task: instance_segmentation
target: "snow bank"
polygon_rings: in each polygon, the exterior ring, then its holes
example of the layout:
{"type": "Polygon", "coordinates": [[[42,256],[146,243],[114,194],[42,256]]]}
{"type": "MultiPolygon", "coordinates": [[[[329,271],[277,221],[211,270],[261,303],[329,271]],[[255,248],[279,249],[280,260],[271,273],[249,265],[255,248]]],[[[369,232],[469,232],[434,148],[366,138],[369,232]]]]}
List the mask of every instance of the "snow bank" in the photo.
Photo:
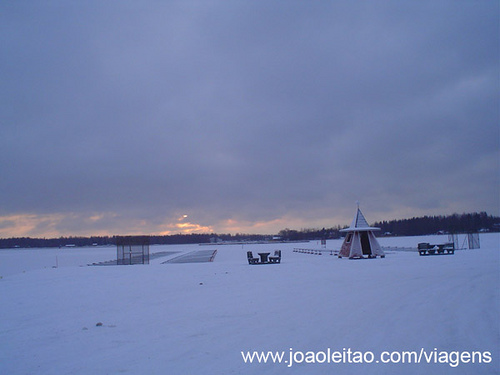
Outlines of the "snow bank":
{"type": "MultiPolygon", "coordinates": [[[[86,249],[14,250],[0,251],[0,374],[250,374],[398,374],[402,373],[417,374],[489,374],[498,373],[500,344],[499,234],[481,234],[481,249],[460,251],[450,256],[421,257],[412,252],[390,252],[385,259],[357,260],[339,259],[333,256],[293,253],[294,244],[234,245],[203,247],[218,250],[214,263],[160,264],[169,258],[154,259],[150,265],[88,267],[83,265],[115,258],[115,248],[86,249]],[[241,351],[283,351],[288,355],[291,349],[304,352],[348,349],[373,352],[378,356],[382,351],[425,350],[492,352],[493,360],[490,364],[461,364],[454,368],[447,364],[310,364],[244,363],[241,351]],[[261,252],[282,249],[282,264],[248,266],[245,251],[261,252]],[[53,268],[57,255],[59,267],[53,268]]],[[[425,241],[421,237],[380,239],[382,246],[412,246],[425,241]]],[[[150,251],[196,251],[200,246],[152,246],[150,251]]],[[[340,247],[340,241],[328,241],[327,247],[340,247]]],[[[306,245],[313,248],[318,244],[312,242],[306,245]]],[[[439,238],[430,238],[431,242],[439,242],[439,238]]]]}

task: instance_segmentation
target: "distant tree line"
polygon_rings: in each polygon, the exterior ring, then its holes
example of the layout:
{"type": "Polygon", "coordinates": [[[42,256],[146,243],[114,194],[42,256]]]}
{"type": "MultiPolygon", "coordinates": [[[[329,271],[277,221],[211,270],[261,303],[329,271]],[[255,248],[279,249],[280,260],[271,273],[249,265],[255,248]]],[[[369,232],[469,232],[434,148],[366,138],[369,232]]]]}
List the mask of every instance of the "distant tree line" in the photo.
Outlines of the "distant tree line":
{"type": "Polygon", "coordinates": [[[389,221],[375,222],[373,226],[381,228],[381,234],[388,234],[402,236],[414,236],[438,233],[473,233],[481,231],[500,231],[500,217],[491,216],[484,212],[478,213],[456,214],[445,216],[432,216],[416,217],[408,219],[396,220],[389,221]]]}
{"type": "Polygon", "coordinates": [[[234,234],[227,234],[208,233],[204,234],[186,234],[164,235],[154,235],[150,236],[150,244],[189,244],[227,242],[237,242],[260,241],[269,240],[271,237],[267,235],[253,234],[242,234],[238,233],[234,234]]]}
{"type": "MultiPolygon", "coordinates": [[[[440,233],[470,233],[482,231],[500,231],[500,217],[491,216],[484,212],[479,213],[457,214],[445,216],[432,216],[416,217],[409,219],[376,222],[372,225],[382,229],[376,235],[413,236],[440,233]]],[[[155,235],[150,236],[150,245],[180,244],[195,244],[229,242],[248,242],[276,240],[283,241],[299,241],[329,239],[337,239],[341,237],[341,225],[336,227],[317,229],[305,229],[295,230],[286,228],[280,231],[277,236],[254,234],[219,234],[213,233],[193,234],[155,235]]],[[[25,237],[0,239],[0,248],[34,248],[75,246],[76,247],[101,246],[116,246],[116,236],[93,236],[88,237],[31,238],[25,237]]]]}
{"type": "Polygon", "coordinates": [[[293,230],[288,228],[284,229],[279,232],[277,237],[281,240],[286,241],[304,241],[309,240],[332,239],[337,239],[341,237],[340,231],[343,227],[337,226],[337,227],[317,229],[309,229],[293,230]]]}
{"type": "MultiPolygon", "coordinates": [[[[491,216],[484,212],[472,213],[456,214],[445,216],[432,216],[416,217],[409,219],[396,220],[376,222],[371,225],[382,229],[373,233],[378,236],[414,236],[441,233],[475,233],[481,231],[500,231],[500,217],[491,216]]],[[[336,239],[341,237],[342,233],[340,230],[348,226],[342,227],[338,226],[333,228],[292,230],[287,228],[279,232],[280,238],[286,241],[316,240],[323,239],[336,239]]]]}
{"type": "MultiPolygon", "coordinates": [[[[116,236],[105,236],[77,237],[69,236],[71,237],[47,238],[36,238],[24,237],[0,239],[0,248],[28,248],[67,247],[116,246],[116,236]]],[[[262,241],[271,239],[272,236],[249,234],[223,234],[208,233],[204,234],[185,234],[163,235],[154,235],[150,236],[150,245],[179,244],[215,243],[223,241],[233,242],[244,241],[262,241]]]]}
{"type": "Polygon", "coordinates": [[[87,246],[103,246],[116,244],[115,237],[103,236],[94,236],[90,237],[72,237],[46,238],[38,238],[24,237],[0,239],[0,248],[14,248],[18,247],[25,248],[61,247],[70,246],[82,247],[87,246]]]}

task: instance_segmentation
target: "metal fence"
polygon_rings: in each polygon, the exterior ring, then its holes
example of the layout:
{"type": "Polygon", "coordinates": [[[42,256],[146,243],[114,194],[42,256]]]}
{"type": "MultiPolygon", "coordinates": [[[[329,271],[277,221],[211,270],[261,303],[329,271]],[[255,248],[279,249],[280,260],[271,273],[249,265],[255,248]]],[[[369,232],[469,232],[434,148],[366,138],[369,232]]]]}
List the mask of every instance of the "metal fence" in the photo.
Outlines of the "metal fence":
{"type": "Polygon", "coordinates": [[[454,233],[448,235],[448,241],[454,243],[454,249],[480,249],[480,244],[479,233],[456,234],[454,233]],[[462,235],[464,237],[458,237],[462,235]]]}
{"type": "Polygon", "coordinates": [[[471,249],[479,249],[480,247],[479,233],[469,233],[468,236],[468,248],[471,249]]]}
{"type": "Polygon", "coordinates": [[[117,264],[120,265],[143,264],[149,264],[150,255],[149,254],[149,248],[150,240],[149,236],[116,236],[117,250],[117,264]]]}

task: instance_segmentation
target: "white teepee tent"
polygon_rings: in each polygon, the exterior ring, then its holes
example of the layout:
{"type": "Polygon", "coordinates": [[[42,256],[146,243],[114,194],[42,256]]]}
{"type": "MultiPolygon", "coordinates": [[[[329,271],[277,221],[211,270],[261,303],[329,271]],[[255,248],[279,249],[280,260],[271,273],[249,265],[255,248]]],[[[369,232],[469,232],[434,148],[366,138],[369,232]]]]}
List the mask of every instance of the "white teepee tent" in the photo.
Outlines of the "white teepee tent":
{"type": "Polygon", "coordinates": [[[380,228],[372,227],[369,226],[358,206],[356,214],[349,228],[340,231],[347,233],[338,256],[339,258],[348,257],[351,259],[358,258],[364,258],[365,254],[369,258],[375,258],[379,256],[384,259],[385,255],[373,232],[374,231],[380,230],[380,228]]]}

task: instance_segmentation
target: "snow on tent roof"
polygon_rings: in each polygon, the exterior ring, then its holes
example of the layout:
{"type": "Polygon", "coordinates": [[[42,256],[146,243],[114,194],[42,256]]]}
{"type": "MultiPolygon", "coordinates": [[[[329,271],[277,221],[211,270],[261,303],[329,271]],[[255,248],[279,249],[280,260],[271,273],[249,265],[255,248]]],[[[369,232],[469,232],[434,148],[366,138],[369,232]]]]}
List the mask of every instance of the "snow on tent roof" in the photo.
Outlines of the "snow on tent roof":
{"type": "Polygon", "coordinates": [[[348,228],[341,230],[341,232],[358,231],[369,231],[380,230],[380,228],[374,227],[370,227],[366,220],[364,216],[358,207],[356,214],[349,228],[348,228]]]}

